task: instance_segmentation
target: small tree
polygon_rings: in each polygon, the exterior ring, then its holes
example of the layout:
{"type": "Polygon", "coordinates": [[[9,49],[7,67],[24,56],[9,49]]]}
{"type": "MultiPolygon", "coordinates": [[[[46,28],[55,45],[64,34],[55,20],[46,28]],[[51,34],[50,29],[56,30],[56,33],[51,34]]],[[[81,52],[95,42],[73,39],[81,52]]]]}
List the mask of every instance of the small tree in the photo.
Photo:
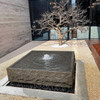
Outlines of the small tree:
{"type": "Polygon", "coordinates": [[[86,10],[83,10],[79,7],[81,6],[77,6],[73,8],[72,6],[68,7],[69,0],[61,0],[58,2],[56,2],[56,0],[55,1],[50,3],[50,4],[52,7],[52,11],[50,12],[44,12],[46,13],[42,14],[42,18],[40,20],[36,20],[36,23],[38,23],[40,27],[40,29],[35,29],[37,30],[35,31],[40,30],[39,34],[40,33],[45,29],[49,30],[53,29],[54,30],[58,33],[59,37],[59,45],[62,45],[62,42],[64,35],[73,30],[78,30],[76,29],[83,30],[85,29],[82,26],[86,25],[89,21],[87,20],[85,14],[86,16],[86,10]],[[65,27],[70,27],[67,31],[63,32],[63,31],[65,27]]]}

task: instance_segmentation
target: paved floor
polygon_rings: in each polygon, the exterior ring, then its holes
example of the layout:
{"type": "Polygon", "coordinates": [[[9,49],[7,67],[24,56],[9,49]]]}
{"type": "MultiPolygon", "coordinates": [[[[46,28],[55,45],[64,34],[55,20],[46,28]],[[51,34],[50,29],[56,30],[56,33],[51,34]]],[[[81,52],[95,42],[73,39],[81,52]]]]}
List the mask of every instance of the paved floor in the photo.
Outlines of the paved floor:
{"type": "MultiPolygon", "coordinates": [[[[8,95],[0,94],[0,100],[43,100],[41,99],[33,98],[29,98],[18,96],[14,96],[8,95]]],[[[44,99],[47,100],[49,99],[44,99]]]]}
{"type": "MultiPolygon", "coordinates": [[[[0,64],[0,79],[4,78],[7,74],[6,72],[6,68],[12,64],[25,55],[32,50],[46,50],[51,51],[51,50],[55,51],[53,50],[57,51],[55,50],[59,51],[57,50],[62,51],[73,51],[75,52],[75,56],[77,60],[79,59],[83,61],[85,65],[85,69],[86,75],[87,86],[88,92],[89,100],[100,100],[100,71],[99,71],[94,59],[91,52],[86,43],[84,40],[72,40],[70,41],[65,42],[69,45],[69,46],[65,48],[61,49],[63,48],[52,48],[51,45],[54,44],[59,43],[56,41],[49,41],[42,44],[36,47],[31,49],[31,50],[25,52],[7,61],[0,64]]],[[[18,96],[2,95],[1,93],[0,98],[1,98],[0,100],[35,100],[31,98],[18,97],[18,96]]]]}
{"type": "Polygon", "coordinates": [[[0,59],[0,63],[2,63],[20,54],[33,48],[37,46],[42,44],[43,43],[47,41],[33,41],[29,43],[28,43],[16,50],[8,54],[0,59]]]}

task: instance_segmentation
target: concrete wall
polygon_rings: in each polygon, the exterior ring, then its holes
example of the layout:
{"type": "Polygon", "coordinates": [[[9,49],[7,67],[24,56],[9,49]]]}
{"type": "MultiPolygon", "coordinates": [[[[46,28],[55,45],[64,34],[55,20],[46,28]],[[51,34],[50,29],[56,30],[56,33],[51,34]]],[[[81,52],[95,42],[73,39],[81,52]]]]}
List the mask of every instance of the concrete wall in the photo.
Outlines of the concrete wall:
{"type": "Polygon", "coordinates": [[[6,54],[21,46],[22,45],[31,40],[30,24],[29,9],[28,0],[0,0],[0,57],[1,57],[6,54]]]}

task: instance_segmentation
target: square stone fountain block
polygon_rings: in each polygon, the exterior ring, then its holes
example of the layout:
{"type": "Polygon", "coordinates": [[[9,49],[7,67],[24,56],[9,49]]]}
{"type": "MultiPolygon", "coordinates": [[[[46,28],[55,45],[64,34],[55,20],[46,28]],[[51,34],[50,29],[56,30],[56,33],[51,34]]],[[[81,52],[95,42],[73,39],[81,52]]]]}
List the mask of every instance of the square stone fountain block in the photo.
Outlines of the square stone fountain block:
{"type": "Polygon", "coordinates": [[[43,85],[50,86],[65,87],[69,88],[72,87],[73,82],[73,78],[75,62],[75,57],[74,52],[57,51],[32,51],[14,64],[8,68],[7,67],[8,78],[10,82],[26,83],[33,84],[43,85]]]}

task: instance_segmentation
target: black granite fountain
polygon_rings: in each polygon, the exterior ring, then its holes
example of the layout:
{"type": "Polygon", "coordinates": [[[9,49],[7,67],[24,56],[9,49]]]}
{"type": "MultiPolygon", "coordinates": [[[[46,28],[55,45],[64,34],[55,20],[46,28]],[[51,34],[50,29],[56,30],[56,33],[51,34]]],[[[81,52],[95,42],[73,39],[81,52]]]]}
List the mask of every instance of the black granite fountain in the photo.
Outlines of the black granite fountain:
{"type": "Polygon", "coordinates": [[[27,86],[27,84],[30,84],[30,86],[27,87],[33,87],[38,88],[39,86],[42,87],[47,88],[47,87],[51,88],[55,88],[57,90],[63,89],[65,91],[64,89],[69,89],[73,87],[74,80],[75,64],[75,57],[74,52],[62,51],[32,51],[21,59],[8,68],[7,67],[8,78],[10,82],[10,83],[8,84],[13,86],[15,84],[19,86],[23,86],[20,84],[23,84],[27,86]]]}

